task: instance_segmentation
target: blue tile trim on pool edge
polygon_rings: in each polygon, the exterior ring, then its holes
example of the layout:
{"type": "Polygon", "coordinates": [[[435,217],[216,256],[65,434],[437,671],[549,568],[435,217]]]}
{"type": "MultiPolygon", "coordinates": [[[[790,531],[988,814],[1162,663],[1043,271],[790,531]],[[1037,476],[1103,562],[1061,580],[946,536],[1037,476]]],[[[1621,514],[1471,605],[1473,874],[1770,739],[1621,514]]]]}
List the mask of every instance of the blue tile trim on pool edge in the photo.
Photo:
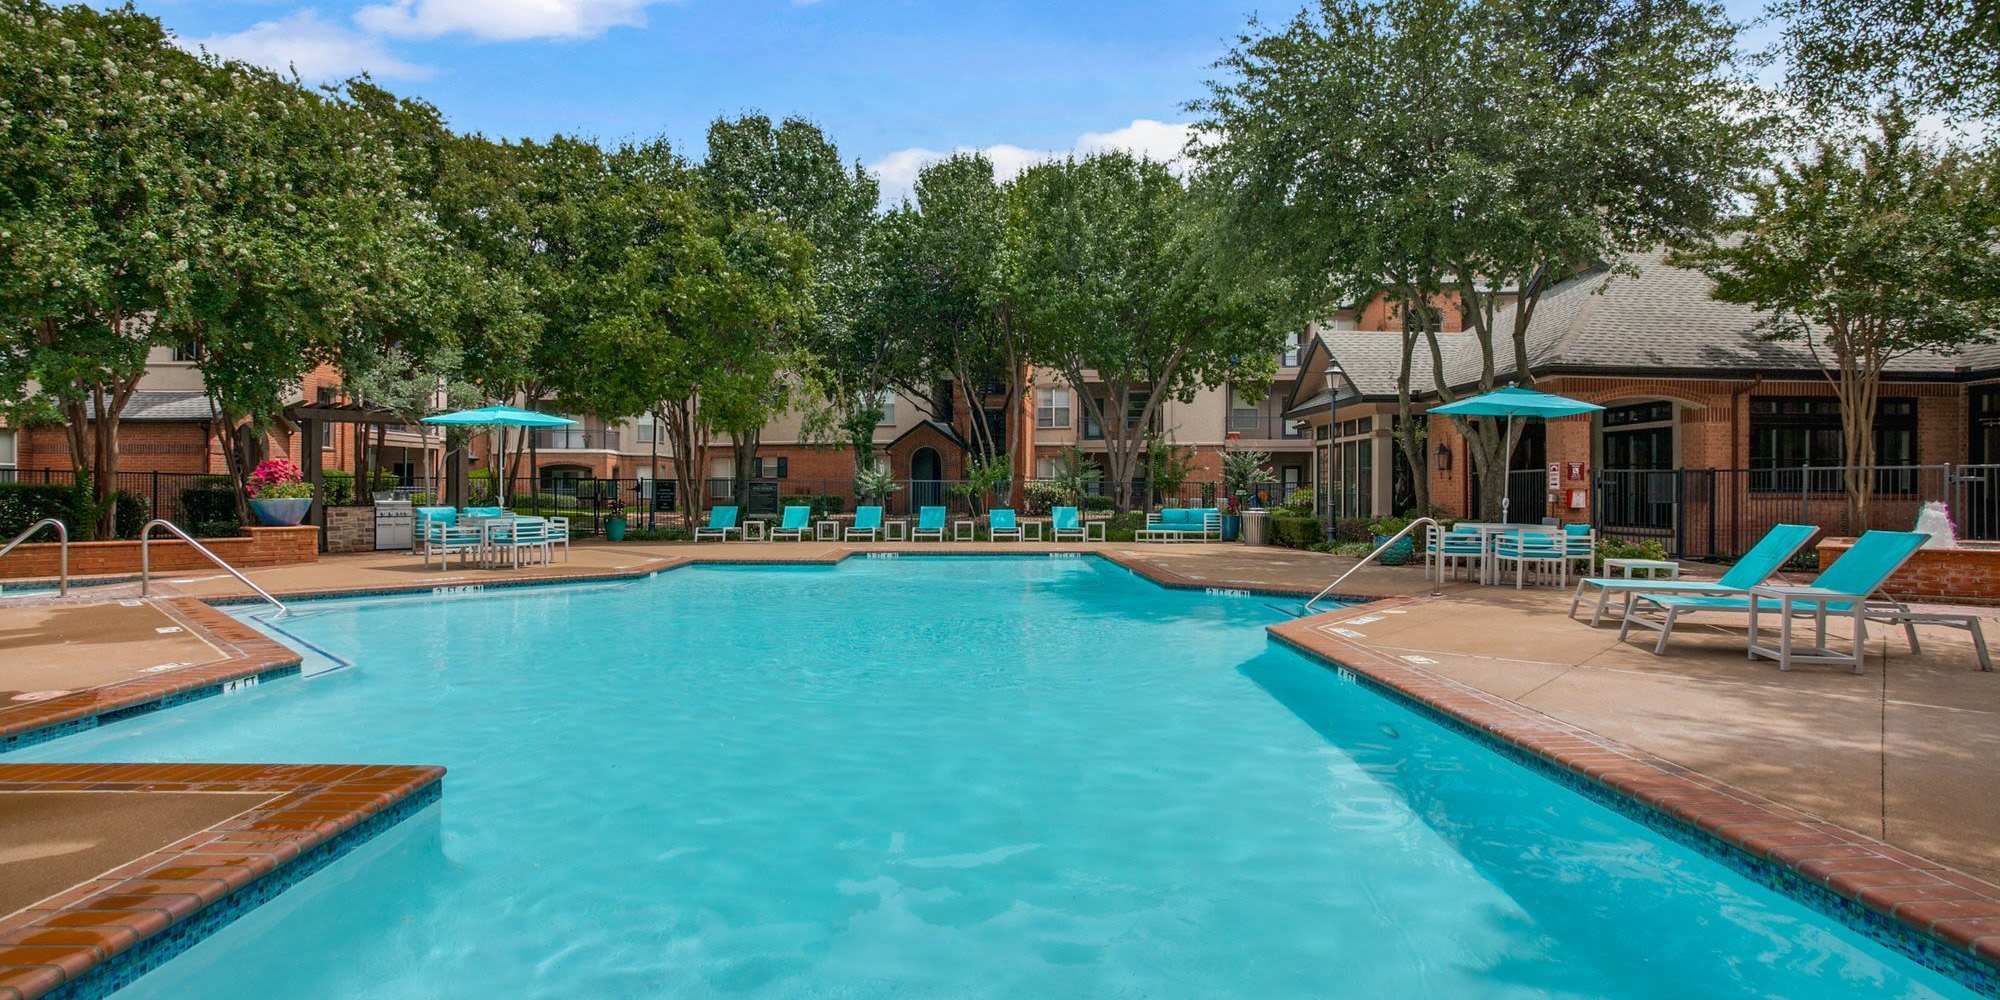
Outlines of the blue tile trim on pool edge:
{"type": "Polygon", "coordinates": [[[102,963],[45,995],[43,1000],[102,1000],[177,956],[229,924],[378,835],[441,799],[444,780],[439,779],[311,850],[281,868],[227,896],[206,909],[102,963]]]}
{"type": "Polygon", "coordinates": [[[23,749],[59,738],[94,729],[100,726],[206,699],[235,689],[246,682],[255,684],[298,675],[302,668],[299,662],[271,667],[254,675],[235,678],[177,692],[138,704],[125,706],[0,738],[0,754],[23,749]]]}
{"type": "Polygon", "coordinates": [[[1293,641],[1274,635],[1273,639],[1360,684],[1564,786],[1718,862],[1750,880],[1788,896],[1984,996],[2000,997],[2000,971],[1966,952],[1894,918],[1841,895],[1795,871],[1791,866],[1758,856],[1592,778],[1465,721],[1455,715],[1293,641]]]}

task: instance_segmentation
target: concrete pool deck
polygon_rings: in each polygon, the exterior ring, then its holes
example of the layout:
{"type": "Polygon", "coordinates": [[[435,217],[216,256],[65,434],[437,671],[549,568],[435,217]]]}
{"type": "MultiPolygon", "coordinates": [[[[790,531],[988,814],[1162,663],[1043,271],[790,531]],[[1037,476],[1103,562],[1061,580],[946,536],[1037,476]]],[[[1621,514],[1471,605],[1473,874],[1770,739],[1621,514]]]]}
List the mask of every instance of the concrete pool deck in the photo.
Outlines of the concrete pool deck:
{"type": "MultiPolygon", "coordinates": [[[[1899,633],[1872,632],[1865,675],[1818,667],[1781,673],[1769,662],[1745,660],[1741,632],[1701,625],[1678,631],[1668,657],[1617,642],[1615,620],[1597,628],[1567,618],[1568,593],[1429,582],[1417,568],[1368,567],[1342,591],[1381,602],[1280,625],[1296,641],[1349,666],[1410,672],[1448,713],[1466,697],[1517,712],[1555,749],[1578,745],[1657,762],[1663,773],[1691,775],[1709,797],[1694,804],[1722,816],[1745,805],[1790,811],[1834,834],[1824,846],[1836,853],[1886,859],[1888,849],[1910,853],[1896,862],[1922,874],[1917,910],[1896,914],[1992,961],[2000,952],[2000,891],[1986,882],[2000,874],[2000,801],[1990,791],[2000,740],[2000,673],[1979,673],[1965,632],[1922,626],[1923,655],[1910,656],[1899,633]]],[[[714,561],[831,563],[868,552],[959,555],[1094,551],[1162,584],[1296,594],[1313,593],[1353,564],[1350,558],[1221,544],[845,543],[578,543],[571,558],[548,567],[427,569],[407,552],[330,556],[317,563],[252,570],[249,576],[281,597],[628,578],[682,565],[714,561]]],[[[193,574],[156,582],[160,612],[196,623],[197,637],[237,653],[265,639],[202,603],[246,596],[241,584],[220,574],[193,574]]],[[[65,628],[38,645],[32,607],[0,608],[0,638],[11,651],[58,650],[91,631],[91,610],[129,607],[98,603],[77,605],[65,628]]],[[[154,653],[143,645],[106,642],[92,664],[93,678],[108,670],[116,650],[135,672],[154,653]]],[[[165,683],[157,674],[112,682],[98,692],[124,684],[165,683]]],[[[1841,859],[1780,857],[1796,868],[1841,859]]],[[[1870,884],[1886,877],[1870,869],[1848,879],[1870,884]]],[[[134,617],[125,632],[143,641],[134,617]]]]}

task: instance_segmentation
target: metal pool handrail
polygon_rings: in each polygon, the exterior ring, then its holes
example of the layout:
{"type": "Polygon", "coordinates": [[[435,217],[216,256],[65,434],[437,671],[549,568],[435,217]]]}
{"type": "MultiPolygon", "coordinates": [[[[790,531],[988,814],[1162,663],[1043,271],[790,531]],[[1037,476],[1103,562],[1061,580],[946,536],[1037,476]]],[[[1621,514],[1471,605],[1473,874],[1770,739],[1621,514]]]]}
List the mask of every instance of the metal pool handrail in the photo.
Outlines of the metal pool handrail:
{"type": "Polygon", "coordinates": [[[1435,519],[1425,516],[1416,519],[1376,548],[1337,578],[1303,606],[1302,613],[1311,613],[1313,605],[1335,591],[1346,579],[1421,525],[1428,524],[1434,527],[1442,527],[1435,519]]]}
{"type": "Polygon", "coordinates": [[[53,526],[58,534],[60,546],[58,596],[66,596],[68,579],[68,546],[69,542],[66,525],[57,518],[44,518],[31,525],[11,540],[4,548],[0,548],[0,557],[4,557],[16,547],[44,527],[53,526]]]}
{"type": "Polygon", "coordinates": [[[164,519],[153,519],[142,528],[141,539],[142,571],[141,578],[141,596],[147,596],[150,576],[149,548],[154,528],[164,528],[188,544],[195,550],[223,569],[276,608],[279,616],[287,614],[288,610],[284,604],[174,524],[164,519]]]}

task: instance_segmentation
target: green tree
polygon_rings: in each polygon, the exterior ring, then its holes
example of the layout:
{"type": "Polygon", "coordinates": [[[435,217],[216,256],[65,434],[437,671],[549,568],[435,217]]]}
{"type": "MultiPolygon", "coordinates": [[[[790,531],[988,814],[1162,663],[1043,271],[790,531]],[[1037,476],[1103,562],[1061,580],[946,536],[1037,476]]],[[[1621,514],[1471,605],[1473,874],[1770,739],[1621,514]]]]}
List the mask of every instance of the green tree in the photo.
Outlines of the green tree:
{"type": "Polygon", "coordinates": [[[1909,106],[1964,117],[2000,117],[2000,3],[1995,0],[1775,0],[1768,9],[1783,27],[1778,50],[1787,61],[1787,88],[1805,107],[1818,111],[1866,111],[1880,106],[1886,96],[1895,95],[1909,106]]]}
{"type": "Polygon", "coordinates": [[[1699,267],[1716,281],[1715,298],[1755,307],[1767,315],[1761,325],[1771,339],[1802,342],[1814,353],[1840,402],[1850,531],[1865,528],[1873,487],[1874,425],[1883,370],[1894,358],[1921,349],[1945,349],[1992,338],[2000,316],[2000,203],[1995,200],[1993,159],[1932,146],[1913,138],[1908,115],[1894,105],[1878,117],[1874,133],[1822,141],[1813,156],[1776,170],[1772,178],[1753,187],[1754,210],[1736,237],[1680,256],[1681,262],[1699,267]]]}
{"type": "MultiPolygon", "coordinates": [[[[1283,273],[1304,306],[1320,313],[1381,291],[1402,308],[1404,426],[1409,428],[1409,358],[1421,344],[1432,355],[1436,394],[1450,400],[1438,334],[1448,307],[1461,313],[1478,353],[1478,390],[1497,388],[1500,358],[1511,356],[1514,381],[1533,382],[1526,335],[1543,292],[1578,269],[1666,242],[1683,242],[1709,230],[1761,153],[1760,135],[1769,122],[1760,96],[1735,70],[1734,28],[1708,3],[1592,0],[1548,4],[1514,0],[1325,0],[1274,31],[1255,26],[1221,62],[1222,76],[1196,107],[1205,131],[1224,139],[1193,151],[1224,203],[1230,261],[1283,273]],[[1503,343],[1498,319],[1511,320],[1503,343]]],[[[1496,515],[1507,464],[1504,421],[1459,421],[1473,447],[1489,518],[1496,515]]],[[[1414,469],[1424,466],[1407,433],[1400,442],[1414,469]]]]}
{"type": "Polygon", "coordinates": [[[192,287],[187,246],[206,229],[206,207],[188,192],[202,183],[207,168],[183,140],[205,129],[212,112],[208,67],[173,45],[156,20],[125,8],[103,11],[80,5],[52,8],[34,0],[0,0],[0,399],[18,419],[35,415],[58,417],[65,427],[74,471],[92,484],[100,519],[96,530],[108,537],[114,524],[119,421],[144,372],[149,351],[172,342],[171,325],[188,308],[192,287]]]}
{"type": "Polygon", "coordinates": [[[1075,388],[1083,409],[1104,430],[1106,473],[1119,509],[1132,509],[1132,485],[1161,407],[1169,399],[1187,401],[1200,389],[1268,382],[1295,316],[1283,308],[1283,297],[1268,283],[1234,280],[1234,271],[1223,264],[1209,207],[1160,164],[1115,152],[1031,167],[1010,184],[1001,280],[1007,317],[1023,334],[1023,356],[1054,369],[1075,388]]]}
{"type": "Polygon", "coordinates": [[[797,117],[775,124],[761,113],[713,121],[707,133],[707,155],[699,169],[706,197],[727,214],[760,213],[795,230],[814,247],[810,306],[794,323],[746,333],[745,349],[784,358],[784,369],[762,386],[746,384],[726,412],[712,413],[718,427],[731,437],[735,496],[744,496],[755,469],[762,428],[772,417],[804,401],[793,390],[811,376],[812,358],[849,337],[861,289],[862,244],[879,198],[878,183],[857,164],[845,164],[836,146],[815,124],[797,117]]]}

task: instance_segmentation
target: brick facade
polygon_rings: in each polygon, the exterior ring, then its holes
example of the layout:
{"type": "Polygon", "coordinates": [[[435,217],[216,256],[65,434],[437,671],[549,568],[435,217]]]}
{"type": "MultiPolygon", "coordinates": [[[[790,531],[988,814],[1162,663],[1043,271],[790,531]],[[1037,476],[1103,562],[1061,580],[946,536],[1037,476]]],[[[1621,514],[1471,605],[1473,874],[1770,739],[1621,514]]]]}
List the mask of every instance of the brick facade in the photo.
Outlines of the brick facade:
{"type": "MultiPolygon", "coordinates": [[[[1885,585],[1884,590],[1901,598],[1948,598],[1956,602],[2000,604],[2000,548],[1989,546],[1969,546],[1952,549],[1920,549],[1885,585]]],[[[1815,545],[1820,567],[1828,566],[1849,548],[1852,538],[1824,538],[1815,545]]]]}

